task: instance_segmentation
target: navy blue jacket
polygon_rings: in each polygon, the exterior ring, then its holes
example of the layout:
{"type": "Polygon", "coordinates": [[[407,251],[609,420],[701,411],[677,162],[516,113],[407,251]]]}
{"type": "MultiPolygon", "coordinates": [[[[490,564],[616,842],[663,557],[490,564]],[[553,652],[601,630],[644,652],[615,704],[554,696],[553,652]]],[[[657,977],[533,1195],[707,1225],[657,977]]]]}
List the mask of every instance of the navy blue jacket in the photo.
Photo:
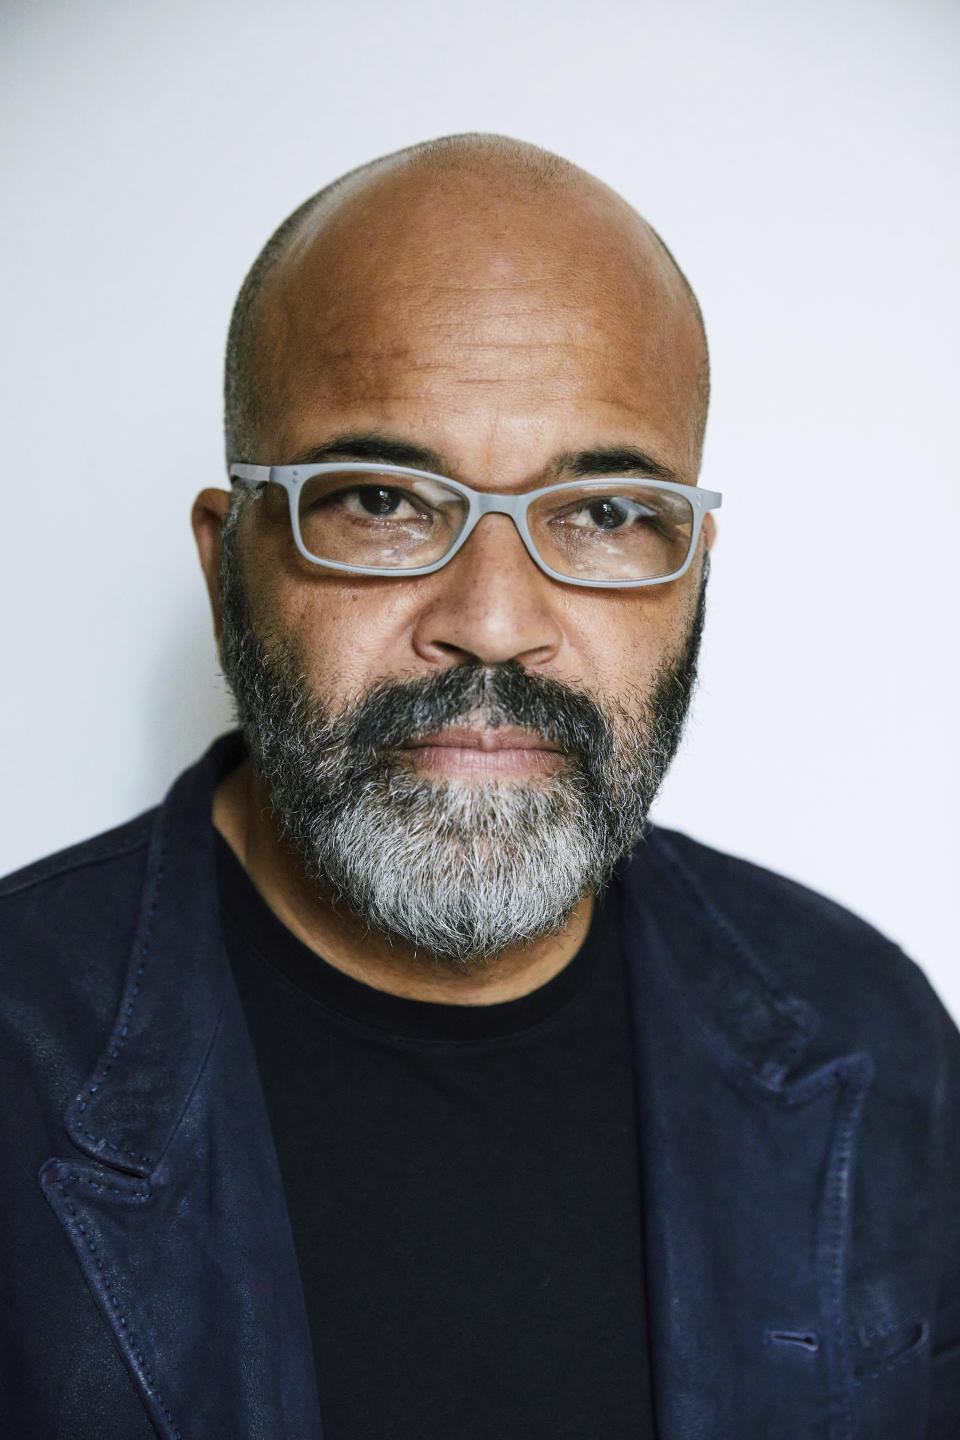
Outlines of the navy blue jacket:
{"type": "MultiPolygon", "coordinates": [[[[960,1037],[918,969],[862,921],[793,883],[656,827],[625,870],[625,933],[635,1014],[652,1359],[659,1440],[958,1440],[960,1426],[960,1037]]],[[[241,751],[229,736],[177,782],[160,810],[17,874],[0,885],[0,985],[2,989],[0,1165],[0,1436],[30,1440],[318,1440],[322,1431],[305,1310],[278,1167],[252,1048],[222,944],[210,816],[213,788],[241,751]]]]}

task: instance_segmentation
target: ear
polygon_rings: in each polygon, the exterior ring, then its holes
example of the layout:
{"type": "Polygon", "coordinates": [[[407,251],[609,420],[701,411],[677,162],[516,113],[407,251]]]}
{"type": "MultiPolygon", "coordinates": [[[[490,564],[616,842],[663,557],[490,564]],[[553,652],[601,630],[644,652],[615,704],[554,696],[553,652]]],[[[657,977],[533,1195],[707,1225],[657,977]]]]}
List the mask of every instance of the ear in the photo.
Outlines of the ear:
{"type": "Polygon", "coordinates": [[[219,645],[222,632],[222,617],[220,603],[220,588],[221,536],[222,526],[230,506],[231,497],[228,492],[217,489],[205,489],[198,496],[194,503],[191,516],[192,526],[205,579],[213,616],[215,637],[219,645]]]}
{"type": "Polygon", "coordinates": [[[702,533],[707,549],[710,550],[715,540],[717,531],[716,522],[712,512],[708,512],[703,516],[702,529],[702,533]]]}

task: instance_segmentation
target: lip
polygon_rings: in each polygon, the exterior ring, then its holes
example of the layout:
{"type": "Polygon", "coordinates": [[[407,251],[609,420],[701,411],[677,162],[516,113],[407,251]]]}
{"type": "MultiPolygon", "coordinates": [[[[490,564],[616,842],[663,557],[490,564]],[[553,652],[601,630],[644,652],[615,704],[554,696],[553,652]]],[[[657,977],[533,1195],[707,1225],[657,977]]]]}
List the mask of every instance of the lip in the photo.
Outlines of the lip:
{"type": "Polygon", "coordinates": [[[542,751],[561,753],[560,747],[531,731],[517,727],[487,728],[450,727],[440,731],[427,734],[403,746],[405,750],[432,748],[470,749],[488,753],[509,750],[542,751]]]}
{"type": "Polygon", "coordinates": [[[555,772],[562,763],[563,753],[560,747],[529,730],[515,727],[489,728],[451,727],[418,738],[402,747],[418,770],[441,775],[523,777],[555,772]]]}

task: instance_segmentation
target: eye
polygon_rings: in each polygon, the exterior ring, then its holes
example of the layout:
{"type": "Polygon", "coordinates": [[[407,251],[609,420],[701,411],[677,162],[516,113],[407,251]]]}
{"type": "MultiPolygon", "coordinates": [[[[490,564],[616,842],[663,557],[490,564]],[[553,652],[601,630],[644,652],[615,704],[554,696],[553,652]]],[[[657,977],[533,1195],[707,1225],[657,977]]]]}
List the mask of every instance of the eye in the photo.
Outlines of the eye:
{"type": "Polygon", "coordinates": [[[612,532],[629,526],[657,520],[656,512],[632,498],[600,495],[579,501],[557,517],[563,524],[590,532],[612,532]]]}
{"type": "Polygon", "coordinates": [[[583,511],[593,525],[600,529],[608,530],[618,528],[627,522],[630,517],[629,507],[622,501],[608,497],[603,497],[593,500],[583,507],[583,511]]]}
{"type": "Polygon", "coordinates": [[[415,504],[410,496],[401,489],[381,486],[358,486],[341,492],[336,498],[346,511],[355,514],[362,514],[383,519],[406,520],[423,517],[423,508],[415,504]]]}

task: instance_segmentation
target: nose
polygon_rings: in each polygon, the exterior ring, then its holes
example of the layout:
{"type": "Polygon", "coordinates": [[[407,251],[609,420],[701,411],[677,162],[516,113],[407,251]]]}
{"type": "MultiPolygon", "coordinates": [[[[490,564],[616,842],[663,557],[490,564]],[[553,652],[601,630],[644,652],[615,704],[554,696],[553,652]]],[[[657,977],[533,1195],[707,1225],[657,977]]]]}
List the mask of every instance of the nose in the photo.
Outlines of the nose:
{"type": "Polygon", "coordinates": [[[413,641],[417,654],[435,664],[471,658],[490,665],[514,659],[528,667],[542,667],[556,655],[563,641],[557,602],[559,585],[539,570],[527,552],[513,520],[501,514],[487,514],[479,522],[465,545],[447,565],[430,577],[431,584],[426,602],[416,622],[413,641]]]}

